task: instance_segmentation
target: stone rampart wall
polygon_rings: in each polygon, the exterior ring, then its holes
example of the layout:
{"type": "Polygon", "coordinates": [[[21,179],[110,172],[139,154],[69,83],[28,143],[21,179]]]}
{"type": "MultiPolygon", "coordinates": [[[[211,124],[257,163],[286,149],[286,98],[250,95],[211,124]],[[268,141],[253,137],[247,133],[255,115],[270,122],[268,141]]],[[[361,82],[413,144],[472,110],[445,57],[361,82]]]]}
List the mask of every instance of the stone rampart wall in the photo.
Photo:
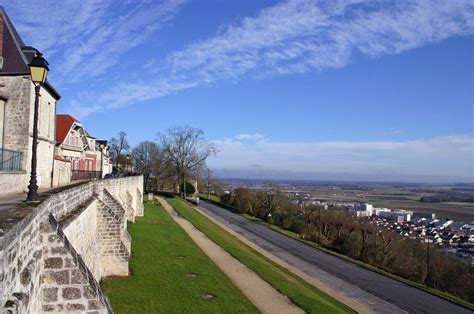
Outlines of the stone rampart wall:
{"type": "Polygon", "coordinates": [[[0,237],[0,312],[23,313],[58,312],[71,312],[106,313],[112,311],[109,303],[98,283],[102,277],[116,275],[128,275],[128,259],[130,255],[130,237],[126,229],[127,219],[132,222],[137,214],[143,213],[142,194],[143,180],[141,176],[88,182],[65,190],[52,195],[32,210],[30,214],[0,237]]]}

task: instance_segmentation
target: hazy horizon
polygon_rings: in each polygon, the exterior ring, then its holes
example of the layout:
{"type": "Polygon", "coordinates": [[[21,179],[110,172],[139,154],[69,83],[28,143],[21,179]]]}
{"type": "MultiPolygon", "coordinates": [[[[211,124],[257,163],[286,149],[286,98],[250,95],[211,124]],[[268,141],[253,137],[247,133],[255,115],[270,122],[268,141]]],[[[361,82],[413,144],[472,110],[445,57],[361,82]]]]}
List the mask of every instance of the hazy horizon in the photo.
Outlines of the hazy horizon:
{"type": "Polygon", "coordinates": [[[467,178],[439,178],[432,176],[420,177],[412,177],[403,175],[397,176],[372,177],[363,175],[343,174],[324,174],[312,173],[314,174],[301,173],[297,174],[288,172],[284,173],[273,172],[261,173],[260,174],[238,170],[222,169],[211,169],[213,174],[218,178],[225,180],[229,179],[242,180],[295,181],[326,182],[369,183],[391,183],[395,184],[399,183],[414,184],[428,184],[439,185],[445,184],[449,185],[460,184],[474,184],[474,180],[467,178]]]}

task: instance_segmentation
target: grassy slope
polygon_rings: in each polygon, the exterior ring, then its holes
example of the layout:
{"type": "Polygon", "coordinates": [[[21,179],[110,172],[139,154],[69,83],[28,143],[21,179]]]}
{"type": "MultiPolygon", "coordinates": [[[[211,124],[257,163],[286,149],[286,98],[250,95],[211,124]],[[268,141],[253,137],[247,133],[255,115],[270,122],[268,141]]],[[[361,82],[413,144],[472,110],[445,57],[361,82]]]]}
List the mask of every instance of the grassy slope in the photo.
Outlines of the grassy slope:
{"type": "Polygon", "coordinates": [[[177,212],[178,212],[211,239],[248,267],[254,271],[262,278],[278,290],[290,298],[298,305],[306,311],[312,313],[343,313],[352,312],[349,308],[324,293],[287,270],[278,265],[246,245],[180,200],[176,199],[167,199],[177,212]]]}
{"type": "Polygon", "coordinates": [[[171,218],[162,208],[151,204],[145,204],[145,217],[137,217],[137,221],[128,225],[129,231],[132,237],[132,256],[130,263],[133,275],[125,278],[111,278],[104,281],[103,285],[116,313],[247,313],[258,313],[257,309],[240,291],[194,243],[189,237],[171,218]],[[200,297],[202,293],[212,293],[218,297],[211,300],[205,300],[200,297]],[[198,278],[188,278],[189,272],[198,273],[198,278]],[[178,256],[186,256],[179,260],[178,256]]]}
{"type": "MultiPolygon", "coordinates": [[[[211,200],[215,202],[219,202],[221,201],[219,197],[215,195],[209,195],[209,200],[211,200]]],[[[208,195],[205,193],[199,193],[199,197],[203,199],[208,199],[208,195]]]]}

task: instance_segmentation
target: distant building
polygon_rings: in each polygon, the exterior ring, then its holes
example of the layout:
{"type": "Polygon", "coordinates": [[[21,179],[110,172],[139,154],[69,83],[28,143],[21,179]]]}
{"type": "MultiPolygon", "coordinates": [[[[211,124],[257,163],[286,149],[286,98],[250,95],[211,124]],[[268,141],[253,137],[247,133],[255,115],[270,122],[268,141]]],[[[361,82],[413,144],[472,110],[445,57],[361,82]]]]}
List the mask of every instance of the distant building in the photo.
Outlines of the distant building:
{"type": "Polygon", "coordinates": [[[387,208],[375,208],[374,211],[376,216],[381,216],[381,213],[386,212],[391,212],[391,210],[387,208]]]}
{"type": "Polygon", "coordinates": [[[377,215],[383,218],[390,220],[394,220],[398,222],[399,223],[406,222],[410,222],[412,217],[413,213],[412,211],[400,210],[395,210],[393,211],[375,211],[378,213],[377,215]]]}
{"type": "Polygon", "coordinates": [[[365,203],[360,205],[360,209],[364,211],[367,211],[368,216],[372,216],[373,214],[373,205],[371,204],[365,203]]]}
{"type": "MultiPolygon", "coordinates": [[[[26,45],[18,34],[3,8],[0,5],[0,195],[25,191],[27,190],[31,170],[33,122],[35,93],[28,65],[38,52],[35,48],[26,45]]],[[[51,187],[53,183],[53,173],[55,134],[55,122],[56,106],[61,97],[48,81],[41,86],[39,104],[37,163],[37,179],[39,188],[51,187]]]]}

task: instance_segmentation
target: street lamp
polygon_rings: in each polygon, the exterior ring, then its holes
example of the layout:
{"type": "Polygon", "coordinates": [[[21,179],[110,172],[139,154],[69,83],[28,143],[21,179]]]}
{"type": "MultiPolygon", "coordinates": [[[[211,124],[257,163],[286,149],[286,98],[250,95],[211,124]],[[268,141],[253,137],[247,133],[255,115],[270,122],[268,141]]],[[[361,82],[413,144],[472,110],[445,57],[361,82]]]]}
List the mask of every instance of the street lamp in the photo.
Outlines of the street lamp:
{"type": "Polygon", "coordinates": [[[37,152],[38,130],[39,101],[41,85],[45,83],[46,81],[47,74],[49,70],[48,66],[48,62],[44,59],[41,53],[37,51],[35,56],[32,60],[29,65],[32,83],[35,85],[35,102],[34,109],[33,132],[32,152],[31,167],[31,176],[28,188],[27,202],[39,202],[38,192],[37,194],[38,187],[37,182],[37,152]]]}

